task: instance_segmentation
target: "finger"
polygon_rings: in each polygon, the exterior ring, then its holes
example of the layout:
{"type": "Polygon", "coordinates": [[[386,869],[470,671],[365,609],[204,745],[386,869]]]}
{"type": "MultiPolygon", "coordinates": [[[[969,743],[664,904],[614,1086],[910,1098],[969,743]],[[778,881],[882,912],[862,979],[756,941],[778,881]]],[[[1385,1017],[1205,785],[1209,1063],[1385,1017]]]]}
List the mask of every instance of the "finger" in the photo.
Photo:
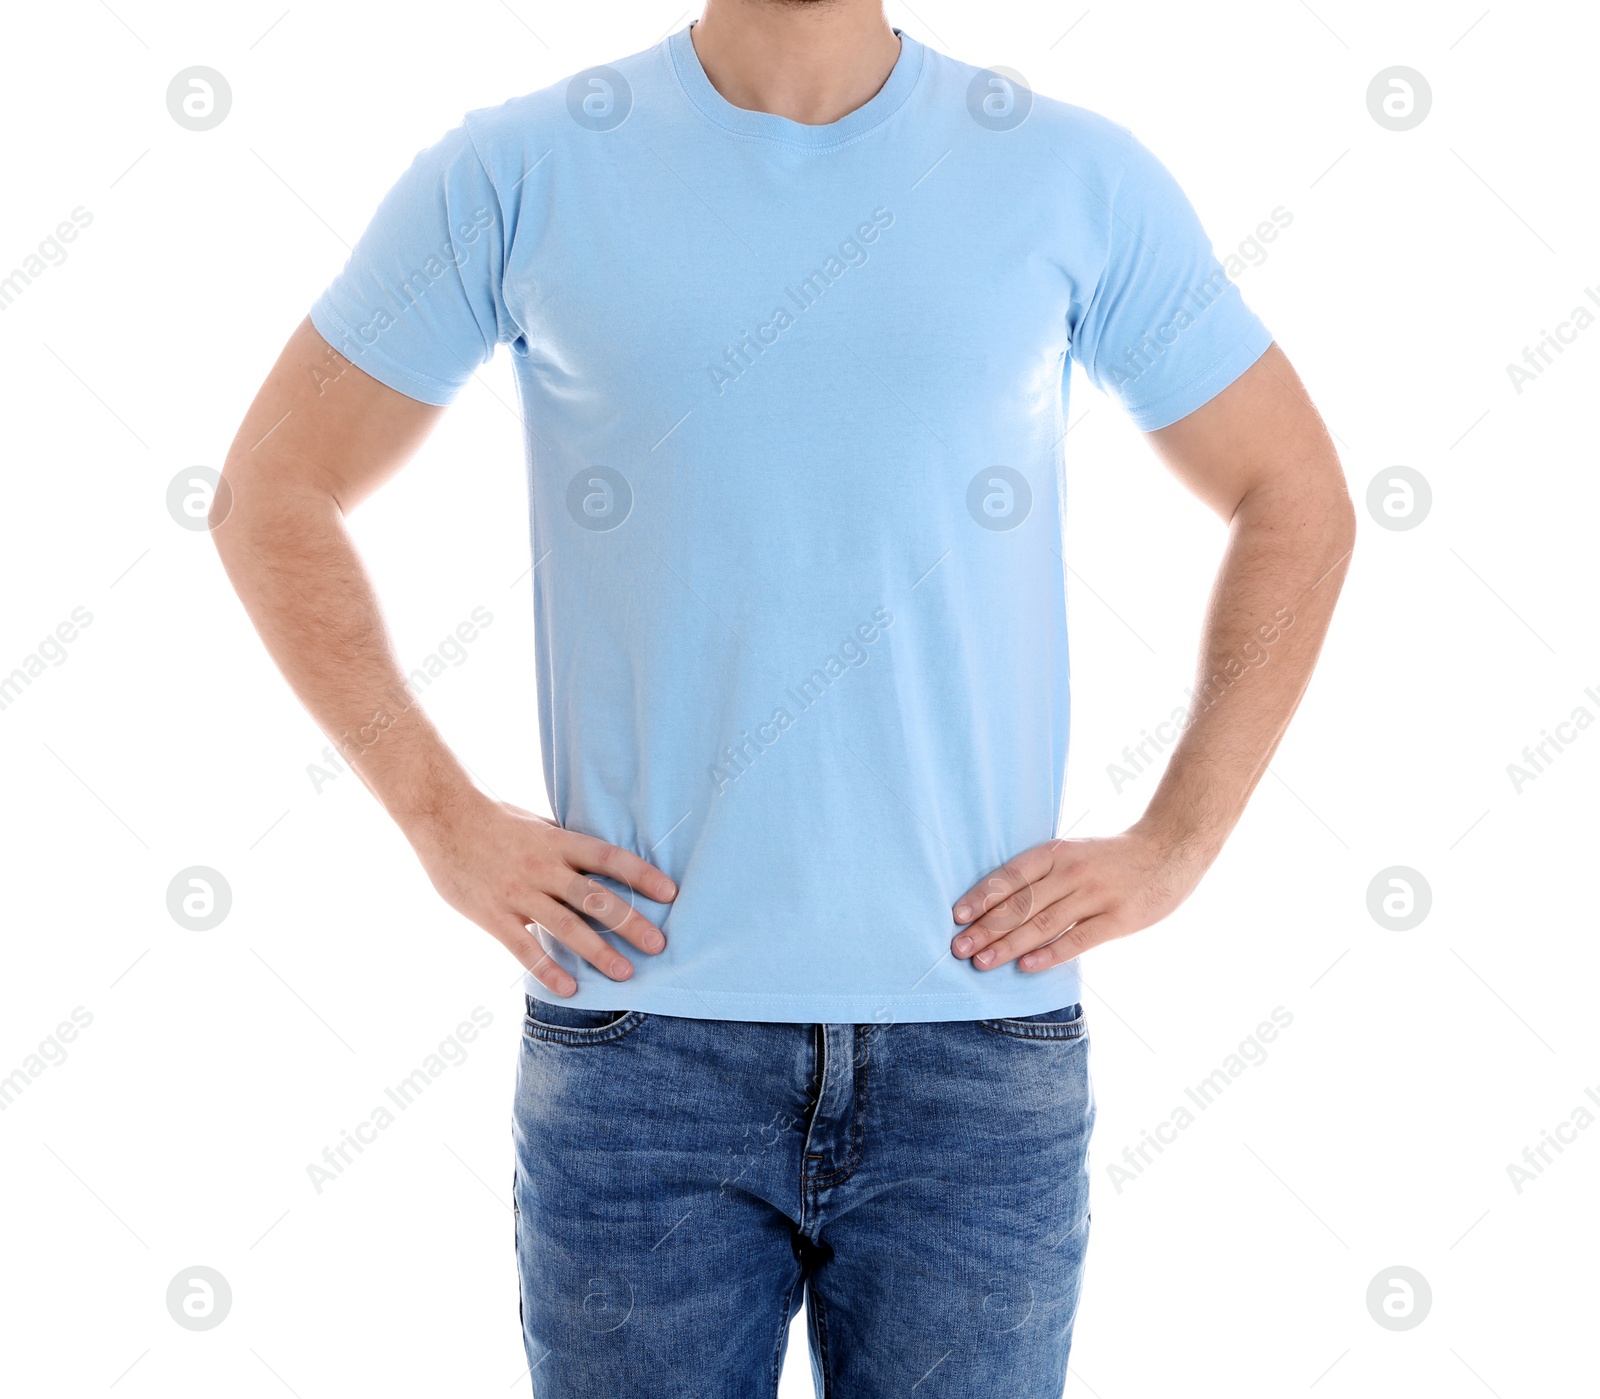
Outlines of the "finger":
{"type": "Polygon", "coordinates": [[[1033,915],[1034,910],[1030,899],[1024,916],[1008,918],[998,927],[993,927],[982,921],[973,924],[958,933],[953,939],[951,945],[952,954],[959,959],[971,959],[1020,925],[1033,915]]]}
{"type": "Polygon", "coordinates": [[[594,837],[567,831],[568,842],[565,854],[568,862],[581,870],[608,876],[659,902],[667,902],[676,897],[676,885],[666,874],[633,853],[594,837]]]}
{"type": "Polygon", "coordinates": [[[1034,914],[1023,924],[974,954],[971,960],[976,969],[985,971],[994,969],[1022,955],[1051,942],[1065,932],[1081,917],[1087,917],[1091,911],[1085,900],[1068,898],[1054,901],[1034,914]]]}
{"type": "Polygon", "coordinates": [[[1108,915],[1096,914],[1079,920],[1066,932],[1050,943],[1024,955],[1018,962],[1019,969],[1026,973],[1040,972],[1072,960],[1084,952],[1116,935],[1108,915]]]}
{"type": "Polygon", "coordinates": [[[966,924],[1016,896],[1051,869],[1054,841],[1044,845],[1031,848],[987,874],[957,900],[953,910],[954,920],[959,924],[966,924]]]}
{"type": "Polygon", "coordinates": [[[1060,886],[1060,881],[1052,878],[1043,878],[1025,885],[999,902],[970,924],[955,940],[956,944],[964,944],[966,952],[958,952],[957,956],[970,954],[1023,924],[1042,908],[1070,891],[1060,886]]]}
{"type": "Polygon", "coordinates": [[[554,994],[564,997],[574,994],[578,988],[576,980],[551,958],[535,935],[529,931],[521,917],[517,915],[510,915],[504,924],[492,930],[496,936],[539,983],[554,994]]]}
{"type": "Polygon", "coordinates": [[[1009,897],[957,934],[952,941],[952,953],[959,958],[972,957],[1010,933],[1026,925],[1028,921],[1052,904],[1079,894],[1078,888],[1057,870],[1009,897]]]}
{"type": "Polygon", "coordinates": [[[519,912],[525,913],[557,940],[599,971],[614,980],[626,980],[634,972],[631,963],[569,907],[546,895],[536,895],[529,898],[519,912]]]}
{"type": "Polygon", "coordinates": [[[661,930],[640,914],[628,901],[594,878],[575,873],[564,896],[565,902],[575,910],[621,936],[637,948],[648,953],[658,953],[664,949],[666,941],[661,930]]]}

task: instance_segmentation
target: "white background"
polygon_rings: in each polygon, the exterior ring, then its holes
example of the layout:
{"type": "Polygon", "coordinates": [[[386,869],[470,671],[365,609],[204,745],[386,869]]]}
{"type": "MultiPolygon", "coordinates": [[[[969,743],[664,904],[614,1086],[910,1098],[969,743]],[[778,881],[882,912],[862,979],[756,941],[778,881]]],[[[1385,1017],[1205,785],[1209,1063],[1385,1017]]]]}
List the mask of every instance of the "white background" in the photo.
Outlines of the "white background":
{"type": "MultiPolygon", "coordinates": [[[[1597,325],[1518,394],[1505,368],[1599,287],[1594,8],[1574,4],[1126,3],[1056,6],[928,0],[889,16],[920,39],[1126,123],[1174,169],[1225,254],[1281,205],[1294,221],[1238,283],[1298,367],[1337,438],[1362,520],[1354,567],[1314,685],[1238,831],[1199,891],[1173,919],[1086,959],[1097,1100],[1092,1241],[1069,1396],[1592,1394],[1599,1129],[1585,1131],[1518,1193],[1506,1169],[1600,1085],[1591,864],[1600,731],[1591,728],[1518,793],[1506,766],[1600,687],[1593,614],[1597,325]],[[1119,1190],[1108,1169],[1279,1005],[1294,1023],[1177,1141],[1119,1190]],[[1369,80],[1397,63],[1426,75],[1434,105],[1415,130],[1387,131],[1367,112],[1369,80]],[[1365,505],[1368,482],[1398,464],[1423,473],[1434,503],[1416,529],[1383,529],[1365,505]],[[1434,1300],[1421,1326],[1395,1333],[1368,1314],[1368,1282],[1398,1264],[1422,1273],[1434,1300]],[[1368,884],[1396,864],[1425,877],[1433,907],[1412,931],[1386,929],[1368,912],[1368,884]]],[[[673,5],[212,4],[70,0],[8,9],[2,276],[80,205],[94,221],[0,316],[6,474],[0,674],[82,606],[94,620],[1,716],[7,951],[0,989],[0,1077],[20,1067],[77,1006],[93,1023],[0,1114],[4,1223],[0,1388],[19,1395],[525,1394],[511,1238],[509,1108],[521,1013],[516,968],[499,946],[439,902],[397,831],[350,773],[316,790],[306,771],[326,744],[261,650],[205,534],[180,529],[165,507],[170,480],[221,458],[258,382],[395,175],[463,113],[647,46],[690,17],[673,5]],[[305,1169],[479,1005],[494,1018],[469,1055],[319,1195],[305,1169]],[[185,131],[166,111],[168,80],[194,63],[226,75],[234,107],[214,131],[185,131]],[[169,1279],[199,1263],[229,1279],[232,1313],[203,1334],[175,1326],[164,1304],[169,1279]],[[194,933],[167,914],[168,882],[193,864],[222,872],[234,903],[219,928],[194,933]]],[[[524,491],[511,374],[503,356],[469,388],[417,460],[354,523],[408,667],[482,605],[494,620],[425,702],[462,757],[495,795],[545,810],[537,748],[524,491]]],[[[1077,835],[1114,832],[1135,818],[1154,778],[1114,791],[1106,765],[1182,700],[1222,529],[1161,472],[1137,433],[1080,379],[1067,446],[1075,717],[1065,821],[1077,835]]],[[[782,1393],[810,1393],[799,1331],[782,1393]]]]}

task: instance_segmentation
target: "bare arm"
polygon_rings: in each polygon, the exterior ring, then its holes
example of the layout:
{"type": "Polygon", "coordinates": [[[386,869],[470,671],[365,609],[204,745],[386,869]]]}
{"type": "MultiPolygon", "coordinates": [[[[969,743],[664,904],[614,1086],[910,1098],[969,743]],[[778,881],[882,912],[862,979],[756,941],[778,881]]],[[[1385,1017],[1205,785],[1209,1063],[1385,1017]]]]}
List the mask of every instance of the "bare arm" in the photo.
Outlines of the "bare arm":
{"type": "Polygon", "coordinates": [[[1106,839],[1054,840],[1022,853],[983,879],[957,902],[954,921],[965,926],[953,939],[952,952],[985,970],[1018,958],[1024,971],[1038,971],[1159,921],[1183,902],[1222,848],[1298,706],[1317,659],[1354,544],[1354,514],[1333,443],[1287,359],[1275,344],[1233,384],[1195,412],[1149,436],[1155,450],[1177,477],[1229,525],[1229,543],[1210,598],[1189,719],[1144,815],[1127,833],[1106,839]]]}
{"type": "Polygon", "coordinates": [[[666,944],[659,930],[586,875],[604,873],[662,902],[676,896],[669,878],[633,854],[488,797],[477,788],[411,694],[381,616],[376,597],[344,523],[347,514],[409,460],[443,411],[391,390],[338,355],[306,320],[297,328],[255,399],[230,449],[213,513],[212,533],[225,569],[263,641],[303,704],[406,834],[442,897],[501,941],[544,986],[569,995],[577,985],[545,952],[526,925],[532,920],[614,980],[631,975],[630,963],[576,914],[579,908],[644,951],[657,952],[666,944]]]}

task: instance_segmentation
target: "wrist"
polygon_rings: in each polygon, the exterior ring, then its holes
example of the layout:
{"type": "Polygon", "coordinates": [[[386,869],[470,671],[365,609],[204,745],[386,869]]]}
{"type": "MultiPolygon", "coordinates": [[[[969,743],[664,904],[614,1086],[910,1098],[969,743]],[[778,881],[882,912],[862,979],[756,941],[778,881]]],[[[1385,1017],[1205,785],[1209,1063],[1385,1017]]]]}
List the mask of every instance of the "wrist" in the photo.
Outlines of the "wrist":
{"type": "Polygon", "coordinates": [[[493,800],[476,787],[464,771],[430,770],[398,791],[383,796],[383,805],[407,839],[419,853],[449,842],[451,831],[493,805],[493,800]]]}
{"type": "Polygon", "coordinates": [[[1128,833],[1152,846],[1165,862],[1191,870],[1196,878],[1207,869],[1219,854],[1227,832],[1197,822],[1176,820],[1161,812],[1150,810],[1129,828],[1128,833]]]}

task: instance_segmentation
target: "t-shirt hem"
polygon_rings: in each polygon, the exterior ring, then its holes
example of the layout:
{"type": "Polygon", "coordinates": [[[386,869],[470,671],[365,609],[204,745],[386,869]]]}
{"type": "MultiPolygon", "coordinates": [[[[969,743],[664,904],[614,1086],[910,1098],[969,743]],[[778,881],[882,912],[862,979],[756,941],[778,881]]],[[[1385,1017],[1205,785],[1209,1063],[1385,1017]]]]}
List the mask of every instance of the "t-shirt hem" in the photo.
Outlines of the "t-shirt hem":
{"type": "Polygon", "coordinates": [[[1137,428],[1143,431],[1152,431],[1171,425],[1205,404],[1233,382],[1263,354],[1273,341],[1272,333],[1258,321],[1203,373],[1149,404],[1137,408],[1125,406],[1126,413],[1137,428]]]}
{"type": "Polygon", "coordinates": [[[771,993],[719,991],[667,985],[601,984],[567,998],[557,998],[529,976],[524,976],[524,992],[543,1000],[590,1009],[623,1010],[693,1019],[813,1024],[914,1023],[993,1020],[1033,1015],[1075,1004],[1081,999],[1080,978],[1070,966],[1064,974],[1038,973],[1037,983],[1022,987],[1028,994],[984,995],[965,993],[771,993]]]}
{"type": "Polygon", "coordinates": [[[459,393],[459,387],[418,374],[388,358],[372,346],[363,344],[354,330],[329,303],[329,295],[326,291],[312,306],[309,315],[314,327],[333,348],[363,371],[387,386],[412,398],[436,406],[449,406],[459,393]]]}

